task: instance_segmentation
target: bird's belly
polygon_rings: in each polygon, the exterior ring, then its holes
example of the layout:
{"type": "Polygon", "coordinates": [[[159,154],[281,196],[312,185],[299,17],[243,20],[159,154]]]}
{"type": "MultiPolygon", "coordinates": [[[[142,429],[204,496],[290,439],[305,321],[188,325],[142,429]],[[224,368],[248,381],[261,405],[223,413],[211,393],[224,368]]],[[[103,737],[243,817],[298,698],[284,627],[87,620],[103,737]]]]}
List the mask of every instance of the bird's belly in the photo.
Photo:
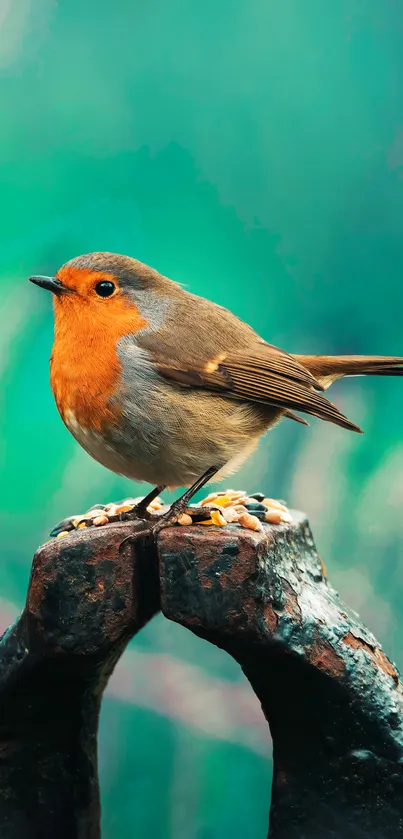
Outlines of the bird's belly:
{"type": "Polygon", "coordinates": [[[252,406],[230,401],[214,395],[209,397],[170,388],[168,392],[164,388],[156,391],[152,400],[145,403],[140,399],[125,405],[119,423],[105,430],[98,431],[82,427],[71,411],[65,418],[65,422],[70,431],[83,448],[95,459],[110,470],[136,481],[167,485],[171,488],[189,486],[209,468],[216,465],[219,469],[218,480],[236,471],[256,447],[259,437],[271,423],[268,417],[264,417],[252,406]]]}
{"type": "Polygon", "coordinates": [[[64,418],[64,422],[72,435],[86,452],[97,461],[110,470],[118,474],[126,475],[125,468],[126,459],[112,441],[107,440],[109,435],[89,427],[85,427],[78,422],[73,412],[69,410],[64,418]]]}
{"type": "Polygon", "coordinates": [[[209,468],[215,465],[219,470],[218,480],[234,472],[256,447],[259,437],[271,424],[267,414],[263,417],[261,412],[254,407],[230,401],[214,395],[208,396],[169,386],[157,389],[147,406],[132,405],[132,409],[125,408],[125,422],[111,433],[108,446],[114,448],[125,467],[118,470],[131,479],[166,485],[172,488],[189,486],[209,468]]]}

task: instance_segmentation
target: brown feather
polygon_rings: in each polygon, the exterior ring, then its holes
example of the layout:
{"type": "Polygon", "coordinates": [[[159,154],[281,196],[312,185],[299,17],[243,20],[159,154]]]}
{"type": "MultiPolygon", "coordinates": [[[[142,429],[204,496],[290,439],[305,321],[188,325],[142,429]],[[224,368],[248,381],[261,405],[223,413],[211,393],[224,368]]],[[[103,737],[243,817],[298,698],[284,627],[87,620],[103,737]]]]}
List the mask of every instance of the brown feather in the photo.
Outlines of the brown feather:
{"type": "Polygon", "coordinates": [[[301,363],[284,354],[284,361],[280,351],[262,343],[261,356],[247,352],[228,354],[222,362],[216,365],[212,361],[203,368],[182,368],[162,362],[156,364],[161,375],[182,385],[221,392],[230,398],[276,407],[285,410],[293,409],[313,415],[359,433],[361,429],[349,420],[325,397],[315,391],[312,376],[307,376],[301,363]]]}
{"type": "Polygon", "coordinates": [[[275,409],[282,413],[300,411],[355,431],[361,430],[339,411],[340,410],[317,391],[323,391],[334,381],[342,376],[366,373],[381,375],[401,374],[402,359],[393,358],[359,357],[332,357],[291,355],[263,341],[252,329],[226,310],[180,290],[175,292],[175,305],[170,308],[165,323],[159,331],[157,348],[154,334],[145,331],[138,336],[139,345],[150,352],[161,376],[184,387],[219,393],[227,398],[275,409]],[[194,324],[191,343],[189,343],[189,320],[194,324]]]}
{"type": "Polygon", "coordinates": [[[309,423],[302,417],[287,409],[284,413],[284,418],[287,418],[297,422],[297,423],[302,424],[308,427],[309,427],[309,423]]]}
{"type": "Polygon", "coordinates": [[[321,383],[325,389],[335,381],[345,376],[366,375],[389,376],[398,376],[403,375],[403,357],[363,356],[312,356],[294,355],[293,358],[308,369],[321,383]]]}

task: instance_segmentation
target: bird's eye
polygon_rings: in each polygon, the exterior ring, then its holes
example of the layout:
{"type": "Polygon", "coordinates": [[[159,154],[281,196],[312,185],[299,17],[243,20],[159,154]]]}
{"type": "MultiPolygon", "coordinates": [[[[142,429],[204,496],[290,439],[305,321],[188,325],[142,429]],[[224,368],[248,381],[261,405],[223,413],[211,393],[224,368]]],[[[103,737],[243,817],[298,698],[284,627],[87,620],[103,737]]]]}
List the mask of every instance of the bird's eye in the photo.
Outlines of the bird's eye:
{"type": "Polygon", "coordinates": [[[104,298],[109,297],[113,294],[116,288],[115,284],[110,281],[100,281],[95,287],[95,291],[97,295],[104,298]]]}

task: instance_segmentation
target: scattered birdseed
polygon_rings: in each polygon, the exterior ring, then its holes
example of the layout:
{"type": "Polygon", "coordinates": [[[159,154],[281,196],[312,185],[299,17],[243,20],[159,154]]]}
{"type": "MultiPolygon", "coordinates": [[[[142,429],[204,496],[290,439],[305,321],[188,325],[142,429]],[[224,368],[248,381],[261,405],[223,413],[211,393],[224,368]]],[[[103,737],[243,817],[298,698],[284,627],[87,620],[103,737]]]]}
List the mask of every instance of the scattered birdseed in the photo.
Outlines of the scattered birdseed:
{"type": "Polygon", "coordinates": [[[268,509],[265,515],[265,521],[271,523],[292,523],[292,517],[288,511],[285,511],[273,509],[268,509]]]}
{"type": "Polygon", "coordinates": [[[105,513],[109,514],[107,515],[109,516],[113,516],[117,515],[118,508],[116,504],[111,504],[106,506],[105,513]]]}
{"type": "Polygon", "coordinates": [[[275,524],[279,524],[282,520],[282,512],[281,510],[271,509],[267,509],[265,515],[265,521],[269,523],[275,524]]]}
{"type": "Polygon", "coordinates": [[[225,494],[222,494],[215,499],[215,504],[219,506],[220,507],[224,507],[229,506],[233,503],[233,499],[229,496],[225,494]]]}
{"type": "Polygon", "coordinates": [[[234,507],[225,507],[222,512],[222,514],[227,523],[233,523],[238,522],[239,518],[239,514],[235,509],[234,507]]]}
{"type": "MultiPolygon", "coordinates": [[[[228,523],[239,523],[240,526],[258,531],[262,530],[262,522],[266,521],[273,524],[290,523],[292,518],[285,504],[274,499],[266,498],[263,493],[253,493],[248,495],[245,491],[228,489],[220,492],[211,492],[201,502],[201,506],[207,508],[210,514],[210,519],[198,520],[199,515],[193,516],[193,523],[206,525],[219,523],[223,519],[228,523]]],[[[192,516],[192,506],[188,511],[192,516]]]]}
{"type": "Polygon", "coordinates": [[[95,527],[107,524],[109,520],[107,515],[104,515],[106,514],[95,517],[93,520],[93,524],[95,527]]]}
{"type": "Polygon", "coordinates": [[[227,522],[226,523],[226,519],[223,516],[220,511],[214,510],[211,513],[211,519],[214,525],[219,526],[225,526],[227,522]]]}
{"type": "Polygon", "coordinates": [[[245,506],[241,504],[235,504],[234,507],[235,511],[239,513],[239,514],[248,512],[245,506]]]}
{"type": "Polygon", "coordinates": [[[215,493],[211,493],[204,499],[200,502],[201,504],[201,506],[206,506],[218,497],[217,496],[215,493]]]}
{"type": "Polygon", "coordinates": [[[85,519],[92,519],[97,516],[101,516],[104,515],[104,510],[100,508],[95,508],[88,511],[85,515],[80,517],[79,521],[81,521],[85,519]]]}
{"type": "MultiPolygon", "coordinates": [[[[126,503],[121,503],[123,504],[116,505],[115,512],[117,514],[124,512],[128,512],[133,509],[134,505],[126,503]]],[[[102,511],[99,513],[102,514],[102,511]]]]}
{"type": "Polygon", "coordinates": [[[163,505],[162,500],[158,497],[157,497],[148,505],[147,510],[150,511],[155,511],[161,509],[163,505]]]}
{"type": "Polygon", "coordinates": [[[255,501],[251,501],[248,499],[245,500],[245,505],[244,505],[248,511],[252,512],[265,512],[267,508],[265,505],[259,502],[255,501]]]}
{"type": "Polygon", "coordinates": [[[262,503],[267,507],[271,507],[285,511],[287,511],[287,509],[286,505],[279,501],[275,499],[267,498],[265,496],[262,503]]]}
{"type": "Polygon", "coordinates": [[[191,517],[191,516],[186,513],[183,513],[178,516],[177,523],[182,526],[187,526],[192,525],[193,521],[191,517]]]}
{"type": "Polygon", "coordinates": [[[239,520],[238,520],[242,527],[256,531],[262,531],[263,529],[262,523],[260,521],[257,517],[246,512],[240,515],[239,520]]]}
{"type": "MultiPolygon", "coordinates": [[[[206,526],[224,526],[228,524],[237,524],[244,528],[259,531],[263,529],[262,522],[273,524],[292,523],[292,517],[286,505],[281,501],[269,498],[259,492],[248,494],[247,491],[227,489],[225,491],[211,492],[200,502],[189,506],[186,511],[178,516],[177,524],[181,526],[201,525],[206,526]]],[[[137,503],[143,501],[142,497],[136,498],[127,498],[115,503],[93,505],[84,515],[72,517],[61,522],[59,526],[64,527],[60,532],[55,534],[58,538],[62,538],[70,532],[65,528],[76,529],[82,529],[92,526],[100,527],[107,524],[112,520],[119,520],[120,514],[131,512],[137,503]]],[[[148,512],[155,516],[159,511],[164,512],[166,508],[161,498],[157,497],[147,507],[148,512]]]]}

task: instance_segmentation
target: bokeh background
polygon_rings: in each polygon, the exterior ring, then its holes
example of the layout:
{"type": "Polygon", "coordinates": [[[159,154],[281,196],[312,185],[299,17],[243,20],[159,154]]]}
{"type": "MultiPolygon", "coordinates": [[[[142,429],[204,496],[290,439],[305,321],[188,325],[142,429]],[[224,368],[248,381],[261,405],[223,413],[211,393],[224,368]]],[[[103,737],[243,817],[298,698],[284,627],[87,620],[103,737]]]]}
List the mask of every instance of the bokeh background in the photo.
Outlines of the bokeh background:
{"type": "MultiPolygon", "coordinates": [[[[400,0],[247,0],[149,0],[143,4],[122,0],[0,0],[0,332],[1,418],[0,430],[1,622],[5,627],[23,605],[33,551],[55,522],[94,503],[138,493],[141,488],[107,473],[78,447],[58,418],[48,383],[48,361],[52,340],[51,301],[25,280],[29,274],[54,272],[66,259],[94,249],[130,253],[236,312],[270,341],[294,352],[403,354],[403,10],[400,0]]],[[[255,698],[234,662],[159,616],[128,648],[109,686],[102,713],[100,747],[104,838],[203,839],[258,839],[265,836],[270,789],[270,746],[255,698]]],[[[287,422],[264,439],[258,453],[232,481],[235,488],[262,489],[306,511],[333,583],[379,637],[387,653],[402,665],[403,381],[359,378],[335,385],[332,395],[340,407],[366,430],[362,438],[313,419],[310,430],[287,422]]]]}

